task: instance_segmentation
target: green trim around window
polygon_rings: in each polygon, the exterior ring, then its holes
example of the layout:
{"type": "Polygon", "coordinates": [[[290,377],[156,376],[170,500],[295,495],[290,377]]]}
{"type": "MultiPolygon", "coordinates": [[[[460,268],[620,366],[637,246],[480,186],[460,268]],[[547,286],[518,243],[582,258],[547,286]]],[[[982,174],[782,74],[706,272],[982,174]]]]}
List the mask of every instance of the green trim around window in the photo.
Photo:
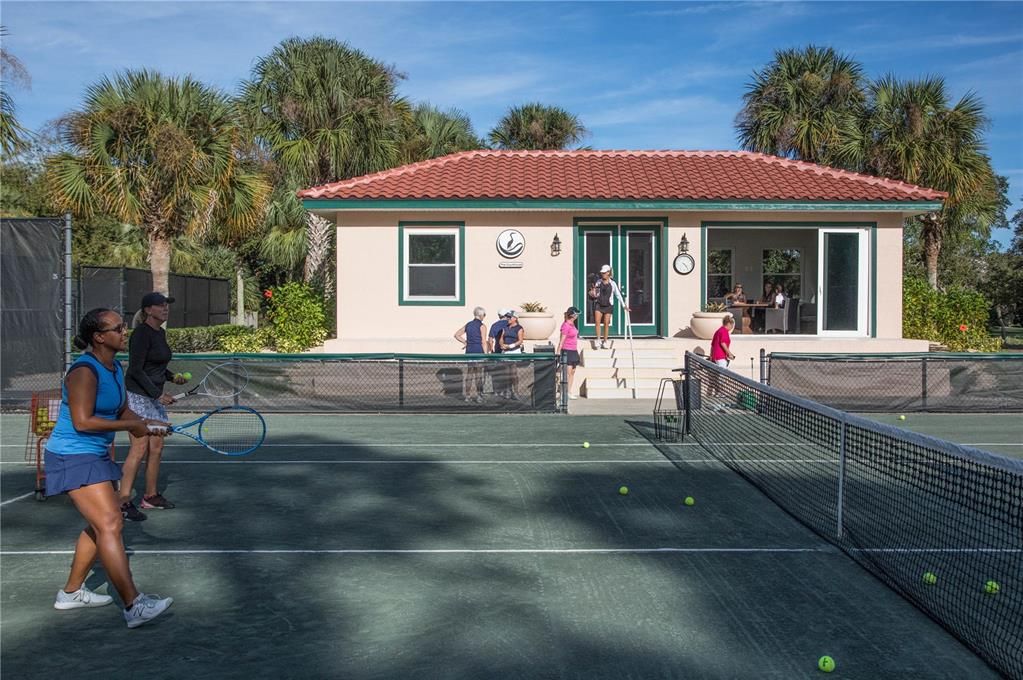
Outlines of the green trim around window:
{"type": "Polygon", "coordinates": [[[775,201],[695,201],[673,200],[592,200],[560,199],[311,199],[303,199],[302,203],[305,210],[436,210],[470,209],[563,210],[611,210],[734,211],[844,211],[928,212],[940,210],[943,203],[933,201],[879,202],[775,201]]]}
{"type": "Polygon", "coordinates": [[[466,267],[465,252],[465,221],[399,221],[398,226],[398,302],[399,306],[464,306],[465,292],[465,271],[466,267]],[[457,284],[458,289],[457,300],[404,300],[404,275],[405,271],[404,250],[404,232],[406,228],[423,228],[426,227],[458,227],[458,269],[459,273],[457,284]]]}
{"type": "Polygon", "coordinates": [[[869,249],[870,265],[870,291],[869,302],[870,308],[869,337],[876,338],[877,302],[878,298],[877,283],[877,222],[801,221],[770,222],[762,221],[701,221],[702,272],[701,285],[702,298],[706,301],[706,272],[707,264],[706,253],[707,237],[706,228],[734,227],[741,228],[761,227],[766,228],[824,228],[828,227],[870,229],[869,249]]]}

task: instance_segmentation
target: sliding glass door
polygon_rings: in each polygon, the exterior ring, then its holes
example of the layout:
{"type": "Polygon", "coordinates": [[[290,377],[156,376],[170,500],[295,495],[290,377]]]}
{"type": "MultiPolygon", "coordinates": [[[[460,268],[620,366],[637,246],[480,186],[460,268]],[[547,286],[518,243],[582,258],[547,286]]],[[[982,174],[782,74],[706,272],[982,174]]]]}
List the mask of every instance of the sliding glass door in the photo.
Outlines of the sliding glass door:
{"type": "Polygon", "coordinates": [[[834,336],[865,336],[868,332],[869,279],[868,233],[867,229],[848,229],[827,228],[819,230],[819,242],[820,265],[818,271],[818,309],[817,322],[819,334],[834,336]]]}

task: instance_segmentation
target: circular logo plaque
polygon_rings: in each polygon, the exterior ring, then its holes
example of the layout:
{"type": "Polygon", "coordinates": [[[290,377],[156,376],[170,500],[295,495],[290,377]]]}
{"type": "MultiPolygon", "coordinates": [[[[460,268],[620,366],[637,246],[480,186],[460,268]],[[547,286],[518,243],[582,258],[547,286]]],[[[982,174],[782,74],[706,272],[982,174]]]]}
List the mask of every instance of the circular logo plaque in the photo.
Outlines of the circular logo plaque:
{"type": "Polygon", "coordinates": [[[523,235],[518,231],[514,229],[506,229],[499,234],[496,244],[499,254],[506,258],[512,259],[517,257],[523,252],[525,244],[523,235]]]}

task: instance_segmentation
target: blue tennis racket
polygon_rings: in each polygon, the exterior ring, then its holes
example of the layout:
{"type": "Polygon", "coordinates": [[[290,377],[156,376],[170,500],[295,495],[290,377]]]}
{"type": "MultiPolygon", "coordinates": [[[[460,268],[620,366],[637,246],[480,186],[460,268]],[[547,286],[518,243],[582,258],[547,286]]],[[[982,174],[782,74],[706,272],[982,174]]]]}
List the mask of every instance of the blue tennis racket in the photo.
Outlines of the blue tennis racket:
{"type": "Polygon", "coordinates": [[[188,423],[171,427],[172,432],[187,436],[213,452],[230,456],[241,456],[251,453],[261,446],[266,436],[266,425],[262,416],[256,410],[242,406],[229,406],[214,410],[188,423]]]}

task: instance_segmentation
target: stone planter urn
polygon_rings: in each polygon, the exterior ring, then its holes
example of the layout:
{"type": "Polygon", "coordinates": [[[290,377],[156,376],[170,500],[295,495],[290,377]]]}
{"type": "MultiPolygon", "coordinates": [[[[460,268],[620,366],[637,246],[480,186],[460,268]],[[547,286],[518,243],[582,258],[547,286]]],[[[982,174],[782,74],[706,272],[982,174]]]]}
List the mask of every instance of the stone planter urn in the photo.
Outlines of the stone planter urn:
{"type": "Polygon", "coordinates": [[[552,314],[548,312],[521,312],[518,314],[519,324],[522,326],[525,340],[537,341],[542,340],[548,340],[556,328],[556,323],[552,314]]]}
{"type": "Polygon", "coordinates": [[[690,324],[690,327],[694,335],[698,338],[706,340],[712,339],[715,332],[721,327],[723,318],[731,312],[693,312],[690,324]]]}

